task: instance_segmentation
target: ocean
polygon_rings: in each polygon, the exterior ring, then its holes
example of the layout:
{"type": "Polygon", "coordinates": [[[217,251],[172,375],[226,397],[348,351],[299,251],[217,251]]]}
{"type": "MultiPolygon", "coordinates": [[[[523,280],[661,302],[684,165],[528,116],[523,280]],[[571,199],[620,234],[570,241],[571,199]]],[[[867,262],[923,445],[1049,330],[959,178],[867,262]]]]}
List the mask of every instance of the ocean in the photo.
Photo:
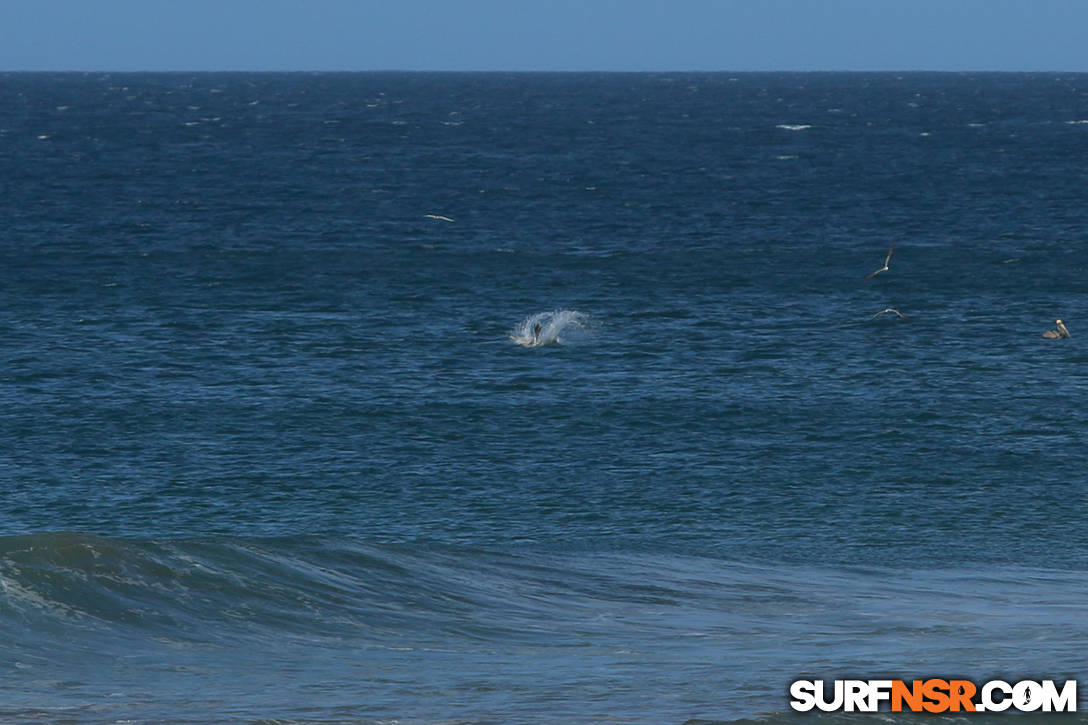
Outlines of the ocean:
{"type": "Polygon", "coordinates": [[[1031,716],[1031,722],[1088,723],[1088,408],[1085,163],[1088,153],[1088,73],[381,73],[0,73],[0,720],[6,723],[617,723],[634,724],[1015,722],[1017,715],[795,713],[789,688],[795,680],[877,679],[1080,680],[1079,713],[1031,716]],[[1063,319],[1069,338],[1042,338],[1063,319]]]}

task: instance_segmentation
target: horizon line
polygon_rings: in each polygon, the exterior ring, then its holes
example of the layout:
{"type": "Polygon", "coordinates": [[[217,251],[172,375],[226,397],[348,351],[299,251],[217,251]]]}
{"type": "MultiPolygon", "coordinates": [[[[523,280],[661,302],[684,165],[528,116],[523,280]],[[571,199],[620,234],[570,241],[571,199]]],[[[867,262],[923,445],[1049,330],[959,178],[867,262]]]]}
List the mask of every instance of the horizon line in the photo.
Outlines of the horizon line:
{"type": "Polygon", "coordinates": [[[936,74],[1055,74],[1059,73],[1088,74],[1088,70],[1054,69],[988,69],[984,68],[964,69],[923,68],[903,69],[802,69],[788,68],[766,69],[685,69],[679,68],[661,69],[480,69],[376,68],[365,69],[299,68],[223,68],[219,69],[181,68],[162,69],[76,68],[61,69],[31,68],[5,69],[0,67],[0,74],[29,73],[99,74],[114,73],[162,73],[166,74],[185,73],[289,73],[310,74],[395,73],[506,74],[651,74],[674,73],[699,74],[762,74],[783,73],[806,74],[890,74],[894,73],[915,74],[925,73],[936,74]]]}

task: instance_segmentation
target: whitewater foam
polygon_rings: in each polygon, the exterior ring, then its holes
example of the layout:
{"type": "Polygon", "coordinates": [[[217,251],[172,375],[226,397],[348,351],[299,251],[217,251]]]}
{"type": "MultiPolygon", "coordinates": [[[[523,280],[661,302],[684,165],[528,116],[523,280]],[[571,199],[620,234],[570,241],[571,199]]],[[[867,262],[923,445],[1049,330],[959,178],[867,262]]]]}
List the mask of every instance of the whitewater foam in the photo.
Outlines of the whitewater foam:
{"type": "Polygon", "coordinates": [[[536,347],[554,344],[562,344],[565,339],[569,340],[570,332],[577,330],[585,330],[589,315],[573,310],[556,310],[537,313],[526,318],[513,330],[509,336],[512,341],[524,347],[536,347]],[[534,332],[539,324],[539,333],[534,332]]]}

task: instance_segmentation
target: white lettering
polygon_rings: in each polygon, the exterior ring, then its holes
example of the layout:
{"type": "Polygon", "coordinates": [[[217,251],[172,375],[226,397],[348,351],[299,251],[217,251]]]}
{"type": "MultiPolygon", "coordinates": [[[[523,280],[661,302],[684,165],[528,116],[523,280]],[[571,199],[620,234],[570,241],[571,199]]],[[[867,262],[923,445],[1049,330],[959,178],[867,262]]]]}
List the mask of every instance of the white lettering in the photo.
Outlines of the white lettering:
{"type": "Polygon", "coordinates": [[[975,709],[983,709],[986,711],[993,711],[1000,712],[1006,710],[1012,705],[1012,701],[1011,697],[1013,690],[1012,686],[1007,682],[999,680],[993,680],[985,684],[981,691],[981,699],[984,707],[975,709]],[[1001,699],[995,700],[993,694],[996,691],[1003,693],[1001,699]]]}
{"type": "Polygon", "coordinates": [[[870,690],[867,705],[867,712],[878,712],[881,701],[890,701],[892,682],[891,680],[869,680],[870,690]]]}
{"type": "Polygon", "coordinates": [[[868,687],[866,682],[861,680],[849,680],[844,682],[844,711],[849,712],[860,711],[864,712],[866,704],[868,687]]]}
{"type": "Polygon", "coordinates": [[[1015,708],[1022,712],[1032,712],[1038,710],[1042,705],[1042,689],[1039,684],[1031,681],[1020,681],[1013,687],[1012,698],[1015,708]]]}
{"type": "Polygon", "coordinates": [[[797,711],[804,712],[810,711],[816,704],[815,689],[815,684],[811,681],[799,680],[792,683],[790,689],[790,694],[794,698],[790,703],[792,708],[797,711]]]}
{"type": "Polygon", "coordinates": [[[835,680],[833,688],[834,696],[831,701],[826,700],[825,695],[825,685],[824,681],[817,681],[817,707],[821,710],[827,712],[835,711],[841,708],[844,702],[843,683],[839,680],[835,680]]]}
{"type": "Polygon", "coordinates": [[[1044,697],[1044,711],[1075,712],[1077,701],[1077,680],[1068,680],[1064,683],[1061,693],[1058,692],[1054,681],[1044,679],[1042,686],[1044,697]]]}

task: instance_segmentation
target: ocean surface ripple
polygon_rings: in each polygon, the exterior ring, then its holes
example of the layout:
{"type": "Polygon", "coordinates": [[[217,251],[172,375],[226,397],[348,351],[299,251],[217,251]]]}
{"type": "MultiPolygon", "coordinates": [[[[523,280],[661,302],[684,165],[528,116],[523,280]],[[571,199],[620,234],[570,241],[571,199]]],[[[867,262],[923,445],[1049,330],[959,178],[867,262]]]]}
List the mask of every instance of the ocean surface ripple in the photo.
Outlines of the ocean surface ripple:
{"type": "Polygon", "coordinates": [[[1082,160],[1088,148],[1088,76],[1073,74],[786,73],[484,74],[372,73],[1,74],[0,350],[0,720],[15,723],[779,723],[870,723],[849,712],[808,719],[789,710],[788,683],[800,678],[1078,679],[1086,674],[1088,537],[1085,237],[1082,160]],[[1069,339],[1042,338],[1061,318],[1069,339]]]}

